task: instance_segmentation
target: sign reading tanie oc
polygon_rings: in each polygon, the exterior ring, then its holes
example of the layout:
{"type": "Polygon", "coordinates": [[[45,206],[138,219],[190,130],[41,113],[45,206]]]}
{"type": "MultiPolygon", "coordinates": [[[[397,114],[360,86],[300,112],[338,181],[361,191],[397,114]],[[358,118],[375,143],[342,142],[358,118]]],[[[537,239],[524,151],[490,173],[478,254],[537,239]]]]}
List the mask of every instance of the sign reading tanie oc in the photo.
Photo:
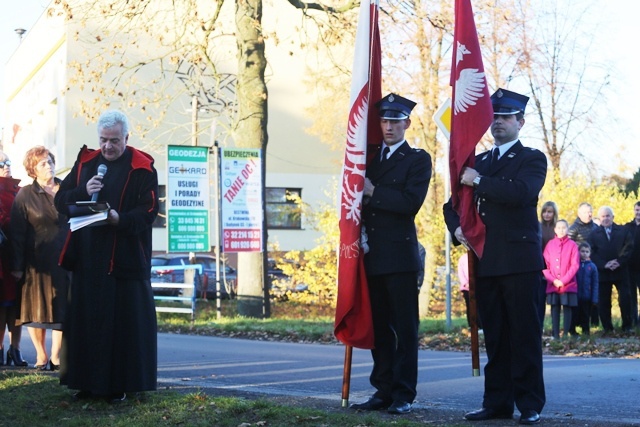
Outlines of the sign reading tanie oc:
{"type": "Polygon", "coordinates": [[[224,252],[261,252],[263,247],[262,236],[263,219],[262,212],[262,190],[261,149],[232,149],[226,148],[222,149],[221,166],[222,234],[224,252]]]}
{"type": "Polygon", "coordinates": [[[167,199],[166,204],[167,208],[168,252],[206,252],[210,251],[209,234],[209,219],[210,195],[208,147],[176,146],[168,146],[168,160],[167,199]]]}

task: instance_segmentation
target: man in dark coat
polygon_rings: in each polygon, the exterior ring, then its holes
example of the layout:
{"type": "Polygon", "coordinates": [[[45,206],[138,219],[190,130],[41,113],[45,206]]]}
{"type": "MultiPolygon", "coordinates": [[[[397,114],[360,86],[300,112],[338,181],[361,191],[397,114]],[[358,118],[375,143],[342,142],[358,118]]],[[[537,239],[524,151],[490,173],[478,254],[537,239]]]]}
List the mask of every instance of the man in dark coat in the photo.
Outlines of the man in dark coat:
{"type": "Polygon", "coordinates": [[[628,265],[630,281],[631,322],[634,327],[640,323],[638,315],[638,294],[640,291],[640,202],[636,202],[634,206],[634,219],[625,225],[627,229],[633,237],[633,250],[628,265]]]}
{"type": "Polygon", "coordinates": [[[150,262],[152,247],[152,224],[158,212],[158,182],[153,158],[147,154],[127,145],[129,134],[127,117],[119,111],[113,110],[102,114],[98,121],[99,150],[82,148],[72,169],[62,183],[55,197],[55,205],[59,212],[68,214],[68,205],[91,200],[94,193],[98,193],[97,199],[110,205],[105,225],[81,228],[69,234],[61,256],[62,265],[73,272],[69,303],[64,329],[62,363],[60,380],[62,384],[79,391],[74,394],[75,399],[101,397],[113,403],[126,400],[126,392],[137,392],[155,390],[157,385],[157,329],[155,307],[150,281],[150,262]],[[101,175],[96,173],[104,165],[107,171],[101,175]]]}
{"type": "Polygon", "coordinates": [[[582,202],[578,207],[577,213],[577,217],[573,223],[569,228],[568,233],[569,238],[578,244],[588,241],[589,236],[593,230],[594,230],[599,226],[593,222],[592,217],[593,212],[590,204],[586,202],[582,202]]]}
{"type": "MultiPolygon", "coordinates": [[[[577,211],[577,217],[573,223],[569,228],[568,233],[569,238],[571,239],[579,245],[583,242],[588,242],[588,239],[592,231],[596,229],[599,226],[592,220],[593,212],[592,206],[588,202],[583,202],[579,204],[577,211]]],[[[575,328],[585,320],[581,318],[582,315],[577,307],[572,307],[572,313],[571,326],[569,332],[573,335],[578,335],[575,328]]],[[[591,325],[595,327],[599,326],[599,316],[597,306],[593,306],[589,314],[591,325]]]]}
{"type": "Polygon", "coordinates": [[[375,342],[372,352],[374,363],[370,381],[377,391],[367,402],[352,405],[352,409],[367,410],[387,409],[389,413],[402,414],[411,412],[411,406],[416,395],[417,379],[419,313],[418,308],[418,272],[422,267],[414,218],[422,205],[427,193],[432,171],[430,154],[421,149],[411,148],[405,139],[404,135],[411,122],[409,115],[416,103],[395,94],[389,94],[377,103],[383,137],[383,144],[367,167],[364,190],[363,213],[364,231],[367,235],[368,251],[364,258],[372,308],[375,342]]]}
{"type": "Polygon", "coordinates": [[[599,298],[598,309],[603,329],[607,332],[613,331],[613,326],[611,318],[611,307],[612,287],[615,286],[618,292],[618,299],[622,320],[622,331],[629,331],[632,325],[631,314],[628,265],[633,249],[633,238],[626,227],[613,223],[614,215],[612,207],[604,206],[599,209],[600,225],[589,235],[589,242],[591,246],[591,260],[598,267],[599,281],[599,298]]]}
{"type": "MultiPolygon", "coordinates": [[[[545,392],[542,369],[541,327],[538,314],[540,275],[544,267],[537,214],[538,195],[546,179],[547,163],[545,155],[536,149],[524,147],[518,139],[519,131],[524,123],[524,111],[528,97],[500,88],[491,98],[494,110],[494,119],[490,128],[495,141],[494,150],[476,155],[475,169],[465,168],[460,178],[461,184],[474,187],[478,210],[487,230],[484,253],[477,266],[476,292],[479,314],[482,320],[488,359],[485,369],[485,389],[482,409],[467,413],[465,419],[475,421],[512,417],[515,404],[521,413],[520,424],[537,424],[540,420],[539,414],[545,403],[545,392]]],[[[460,219],[449,202],[443,208],[447,226],[453,236],[454,244],[467,243],[460,227],[460,219]]]]}

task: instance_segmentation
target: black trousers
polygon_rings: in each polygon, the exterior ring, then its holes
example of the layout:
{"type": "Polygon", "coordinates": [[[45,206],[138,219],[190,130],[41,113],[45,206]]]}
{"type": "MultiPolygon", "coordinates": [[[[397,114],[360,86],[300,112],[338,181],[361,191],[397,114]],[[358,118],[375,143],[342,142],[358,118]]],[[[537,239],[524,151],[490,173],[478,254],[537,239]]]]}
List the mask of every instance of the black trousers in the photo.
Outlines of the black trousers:
{"type": "Polygon", "coordinates": [[[638,295],[640,292],[640,271],[634,270],[629,270],[630,282],[630,293],[631,315],[631,321],[634,326],[640,324],[640,320],[638,314],[638,295]]]}
{"type": "Polygon", "coordinates": [[[576,325],[581,326],[583,335],[590,335],[590,318],[592,307],[595,305],[589,300],[579,300],[577,308],[578,317],[577,319],[572,319],[572,325],[575,321],[576,325]]]}
{"type": "Polygon", "coordinates": [[[632,325],[631,318],[631,308],[628,276],[615,281],[599,281],[599,300],[598,309],[601,322],[605,331],[612,331],[613,327],[611,315],[612,301],[612,291],[614,285],[618,292],[618,302],[622,319],[622,330],[630,329],[632,325]]]}
{"type": "Polygon", "coordinates": [[[546,403],[542,361],[542,336],[539,318],[539,310],[540,272],[531,272],[495,277],[483,277],[477,279],[477,293],[478,305],[483,324],[488,361],[485,367],[485,386],[483,407],[507,413],[512,412],[515,404],[520,411],[532,409],[540,413],[546,403]]]}
{"type": "Polygon", "coordinates": [[[375,342],[375,348],[371,351],[374,363],[373,369],[370,377],[370,383],[377,390],[374,396],[388,401],[396,400],[412,403],[416,396],[418,369],[418,334],[419,322],[417,276],[416,272],[373,276],[368,276],[368,281],[373,319],[375,342]]]}

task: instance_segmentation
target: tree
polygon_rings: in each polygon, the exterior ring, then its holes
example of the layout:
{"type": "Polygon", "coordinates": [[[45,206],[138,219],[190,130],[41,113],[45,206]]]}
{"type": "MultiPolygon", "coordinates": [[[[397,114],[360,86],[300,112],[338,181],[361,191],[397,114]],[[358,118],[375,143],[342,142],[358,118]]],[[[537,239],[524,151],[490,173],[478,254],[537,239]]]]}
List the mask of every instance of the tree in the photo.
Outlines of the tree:
{"type": "MultiPolygon", "coordinates": [[[[150,136],[149,148],[161,151],[164,147],[156,142],[159,135],[153,133],[166,116],[166,111],[186,95],[199,97],[199,104],[216,117],[239,147],[267,149],[268,93],[265,78],[267,60],[265,54],[265,36],[262,26],[263,0],[235,0],[235,20],[230,20],[229,2],[220,1],[188,0],[177,2],[166,0],[56,0],[48,14],[64,16],[76,39],[84,43],[86,62],[70,64],[73,71],[69,84],[94,94],[81,102],[80,114],[92,121],[114,98],[133,109],[139,109],[148,114],[148,125],[135,129],[140,136],[150,136]],[[228,84],[230,75],[238,76],[234,86],[228,84]],[[234,70],[229,61],[236,54],[237,65],[234,70]],[[231,68],[236,73],[220,71],[231,68]]],[[[266,253],[242,253],[238,255],[239,279],[238,284],[239,314],[259,318],[269,315],[269,302],[265,268],[266,253]]],[[[339,7],[291,0],[289,4],[301,10],[304,16],[324,25],[341,22],[348,26],[349,20],[340,16],[355,7],[355,3],[348,1],[339,7]]],[[[186,141],[186,137],[195,138],[182,124],[169,131],[179,136],[173,141],[186,141]]],[[[263,241],[268,241],[265,228],[263,241]]],[[[263,154],[263,175],[266,170],[263,154]]],[[[195,134],[199,127],[194,122],[195,134]]]]}
{"type": "Polygon", "coordinates": [[[567,172],[570,167],[565,157],[579,158],[579,163],[588,166],[582,171],[587,171],[595,165],[583,157],[584,144],[590,143],[598,133],[597,119],[609,82],[609,68],[597,63],[590,54],[598,31],[588,25],[588,15],[590,8],[586,7],[580,10],[567,4],[553,1],[540,0],[535,2],[523,2],[517,21],[520,28],[517,34],[520,41],[518,61],[513,78],[523,78],[531,97],[530,104],[536,116],[533,136],[539,138],[550,162],[552,177],[556,183],[560,181],[562,166],[567,172]]]}

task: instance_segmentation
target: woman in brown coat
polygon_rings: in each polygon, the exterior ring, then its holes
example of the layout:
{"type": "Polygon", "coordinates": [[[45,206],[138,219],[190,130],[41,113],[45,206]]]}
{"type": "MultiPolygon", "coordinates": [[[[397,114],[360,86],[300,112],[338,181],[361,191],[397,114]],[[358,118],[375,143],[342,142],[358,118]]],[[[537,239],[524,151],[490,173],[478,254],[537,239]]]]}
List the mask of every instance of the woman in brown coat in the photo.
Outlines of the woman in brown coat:
{"type": "Polygon", "coordinates": [[[53,202],[60,181],[55,178],[55,157],[44,147],[38,146],[29,150],[25,156],[24,165],[28,175],[34,179],[33,183],[22,188],[17,195],[12,208],[11,225],[13,256],[12,274],[19,280],[23,280],[21,288],[20,323],[27,325],[29,333],[37,353],[35,367],[44,370],[59,370],[62,335],[62,324],[66,311],[70,274],[57,265],[68,227],[66,216],[58,214],[53,202]],[[47,354],[45,344],[47,328],[52,330],[52,338],[51,353],[47,354]]]}

